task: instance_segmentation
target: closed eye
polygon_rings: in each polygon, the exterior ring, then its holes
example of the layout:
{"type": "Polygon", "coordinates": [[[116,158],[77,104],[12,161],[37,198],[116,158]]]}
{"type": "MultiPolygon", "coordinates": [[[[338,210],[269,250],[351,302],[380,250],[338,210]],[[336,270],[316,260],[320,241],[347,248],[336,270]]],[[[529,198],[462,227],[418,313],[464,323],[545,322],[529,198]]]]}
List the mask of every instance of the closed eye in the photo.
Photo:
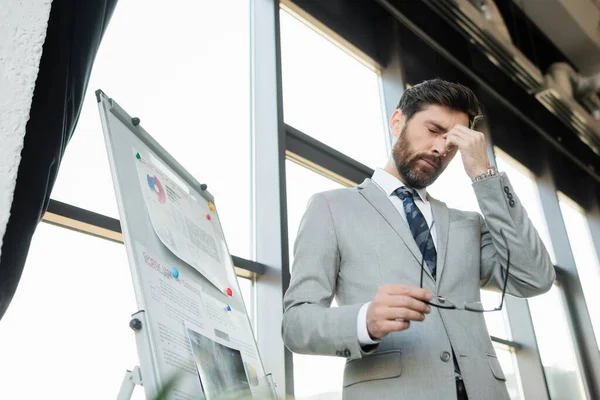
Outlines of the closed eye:
{"type": "Polygon", "coordinates": [[[428,129],[431,133],[440,134],[448,131],[447,127],[446,127],[439,123],[434,121],[429,120],[424,122],[424,124],[428,129]]]}

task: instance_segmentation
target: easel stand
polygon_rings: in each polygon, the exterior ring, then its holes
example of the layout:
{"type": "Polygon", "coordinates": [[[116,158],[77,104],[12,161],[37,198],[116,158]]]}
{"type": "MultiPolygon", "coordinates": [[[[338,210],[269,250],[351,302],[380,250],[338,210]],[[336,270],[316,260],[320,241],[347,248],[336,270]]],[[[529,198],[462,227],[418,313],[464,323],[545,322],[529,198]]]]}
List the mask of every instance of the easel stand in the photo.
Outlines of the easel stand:
{"type": "MultiPolygon", "coordinates": [[[[135,331],[138,354],[141,365],[150,365],[142,363],[148,362],[151,355],[149,348],[149,341],[147,328],[147,322],[144,309],[133,314],[129,324],[130,328],[135,331]]],[[[117,400],[130,400],[136,385],[144,386],[141,373],[139,366],[135,366],[131,371],[127,370],[118,395],[117,400]]],[[[272,400],[278,400],[277,386],[271,373],[267,373],[265,378],[270,390],[272,400]]],[[[152,396],[156,396],[155,392],[152,396]]]]}
{"type": "MultiPolygon", "coordinates": [[[[146,327],[148,326],[145,314],[145,311],[142,310],[132,315],[132,318],[128,326],[135,331],[137,348],[140,365],[149,365],[143,363],[148,362],[150,356],[148,334],[146,327]]],[[[136,385],[143,386],[143,382],[140,367],[136,365],[131,371],[127,370],[118,395],[117,400],[130,400],[136,385]]]]}
{"type": "Polygon", "coordinates": [[[136,385],[143,386],[140,368],[137,365],[132,371],[128,370],[127,371],[124,378],[118,395],[117,400],[130,400],[136,385]]]}

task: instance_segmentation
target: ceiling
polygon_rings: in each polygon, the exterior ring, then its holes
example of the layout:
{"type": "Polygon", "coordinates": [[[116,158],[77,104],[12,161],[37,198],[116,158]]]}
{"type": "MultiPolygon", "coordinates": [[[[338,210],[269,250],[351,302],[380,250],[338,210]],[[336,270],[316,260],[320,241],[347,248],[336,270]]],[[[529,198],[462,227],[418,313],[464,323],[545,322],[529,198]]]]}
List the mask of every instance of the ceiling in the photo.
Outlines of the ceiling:
{"type": "Polygon", "coordinates": [[[564,54],[568,57],[578,71],[585,76],[600,72],[600,0],[513,0],[525,13],[564,54]]]}

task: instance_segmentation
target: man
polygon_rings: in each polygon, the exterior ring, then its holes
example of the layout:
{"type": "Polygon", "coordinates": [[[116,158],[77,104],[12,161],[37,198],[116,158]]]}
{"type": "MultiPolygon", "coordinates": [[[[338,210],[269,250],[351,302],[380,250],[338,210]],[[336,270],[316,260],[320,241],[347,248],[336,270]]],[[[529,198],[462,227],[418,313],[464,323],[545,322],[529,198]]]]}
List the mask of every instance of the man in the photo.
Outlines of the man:
{"type": "Polygon", "coordinates": [[[478,301],[481,287],[506,292],[518,297],[534,296],[548,291],[556,278],[550,257],[505,174],[490,166],[484,135],[469,128],[479,116],[479,103],[472,91],[464,86],[440,80],[430,80],[412,87],[404,93],[390,121],[390,129],[396,139],[389,162],[358,187],[325,192],[312,197],[301,223],[295,246],[293,271],[290,286],[284,297],[283,338],[288,349],[298,353],[346,357],[343,395],[345,399],[471,399],[508,399],[504,376],[492,345],[478,301]],[[427,195],[426,187],[433,183],[459,151],[467,174],[473,181],[473,186],[483,217],[477,213],[450,209],[443,203],[427,195]],[[335,294],[339,307],[329,308],[335,294]]]}

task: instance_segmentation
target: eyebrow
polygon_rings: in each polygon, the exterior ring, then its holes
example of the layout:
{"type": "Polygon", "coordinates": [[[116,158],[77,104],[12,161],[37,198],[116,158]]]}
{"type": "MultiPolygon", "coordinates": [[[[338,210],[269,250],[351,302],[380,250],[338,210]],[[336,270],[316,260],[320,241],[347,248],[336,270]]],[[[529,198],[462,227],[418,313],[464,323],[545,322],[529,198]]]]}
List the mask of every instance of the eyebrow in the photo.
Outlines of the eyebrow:
{"type": "Polygon", "coordinates": [[[432,125],[438,130],[446,132],[449,130],[440,124],[434,121],[430,120],[426,120],[425,122],[426,124],[430,124],[432,125]]]}

